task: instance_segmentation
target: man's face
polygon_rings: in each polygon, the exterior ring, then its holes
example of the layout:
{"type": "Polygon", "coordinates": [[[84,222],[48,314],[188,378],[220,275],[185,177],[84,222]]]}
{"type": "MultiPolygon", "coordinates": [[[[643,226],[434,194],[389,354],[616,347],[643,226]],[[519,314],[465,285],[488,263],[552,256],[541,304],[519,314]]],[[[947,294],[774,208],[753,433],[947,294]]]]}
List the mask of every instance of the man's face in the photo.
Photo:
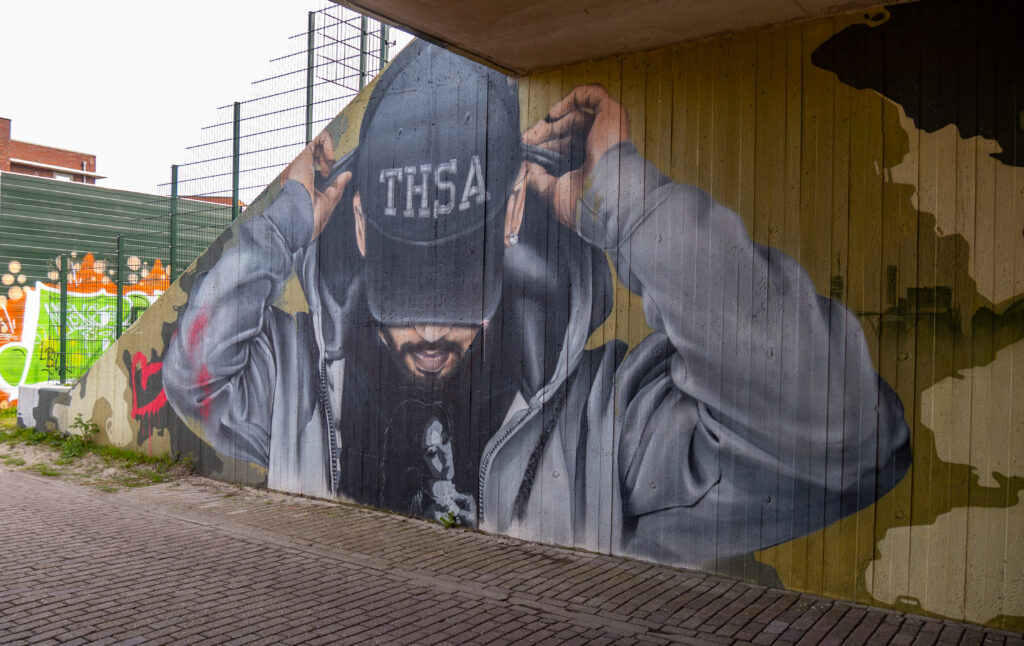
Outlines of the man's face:
{"type": "Polygon", "coordinates": [[[394,361],[417,383],[438,385],[446,380],[455,370],[466,354],[480,330],[479,326],[414,325],[405,327],[385,326],[381,328],[381,337],[391,350],[394,361]]]}

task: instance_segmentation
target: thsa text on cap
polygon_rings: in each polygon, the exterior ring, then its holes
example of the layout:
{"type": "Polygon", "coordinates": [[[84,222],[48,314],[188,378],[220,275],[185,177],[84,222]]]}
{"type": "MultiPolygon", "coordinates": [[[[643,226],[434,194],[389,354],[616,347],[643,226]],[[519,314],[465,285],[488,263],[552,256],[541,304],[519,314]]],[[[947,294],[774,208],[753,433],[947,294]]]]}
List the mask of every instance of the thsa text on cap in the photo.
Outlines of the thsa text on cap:
{"type": "MultiPolygon", "coordinates": [[[[453,158],[436,166],[430,163],[380,170],[379,183],[386,184],[387,193],[384,211],[385,216],[396,216],[398,212],[396,205],[396,187],[404,182],[405,206],[401,214],[405,217],[435,217],[452,214],[456,206],[457,185],[456,181],[460,178],[457,159],[453,158]],[[414,211],[414,202],[418,199],[418,206],[414,211]]],[[[484,174],[479,155],[471,155],[457,210],[461,212],[471,209],[471,199],[477,204],[483,204],[491,198],[485,187],[484,174]]]]}

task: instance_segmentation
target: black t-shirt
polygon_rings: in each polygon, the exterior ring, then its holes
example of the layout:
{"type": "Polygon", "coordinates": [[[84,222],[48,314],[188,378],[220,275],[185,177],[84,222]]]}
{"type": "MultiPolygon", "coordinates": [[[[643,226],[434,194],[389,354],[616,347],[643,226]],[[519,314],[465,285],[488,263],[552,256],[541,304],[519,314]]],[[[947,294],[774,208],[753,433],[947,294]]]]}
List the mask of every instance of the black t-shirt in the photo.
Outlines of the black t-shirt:
{"type": "Polygon", "coordinates": [[[478,499],[480,458],[487,441],[499,428],[518,390],[515,353],[497,324],[480,333],[454,372],[439,389],[414,385],[393,358],[391,349],[382,341],[377,323],[353,325],[348,339],[339,426],[342,439],[340,492],[359,503],[418,516],[426,515],[432,501],[426,493],[433,481],[450,479],[458,493],[478,499]]]}

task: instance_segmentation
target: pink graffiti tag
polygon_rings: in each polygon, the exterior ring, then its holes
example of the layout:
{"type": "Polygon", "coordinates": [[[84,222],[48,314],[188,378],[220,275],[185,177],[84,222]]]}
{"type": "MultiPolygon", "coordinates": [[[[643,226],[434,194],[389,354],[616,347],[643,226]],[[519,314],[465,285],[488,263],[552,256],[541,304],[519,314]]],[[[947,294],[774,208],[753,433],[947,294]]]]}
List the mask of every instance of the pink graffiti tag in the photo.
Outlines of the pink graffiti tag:
{"type": "Polygon", "coordinates": [[[139,418],[156,414],[168,401],[160,380],[159,391],[154,395],[149,391],[148,382],[154,375],[159,380],[162,362],[149,362],[143,353],[137,352],[132,358],[132,377],[131,381],[133,406],[132,413],[133,417],[139,418]],[[143,399],[149,399],[140,405],[140,394],[143,399]]]}

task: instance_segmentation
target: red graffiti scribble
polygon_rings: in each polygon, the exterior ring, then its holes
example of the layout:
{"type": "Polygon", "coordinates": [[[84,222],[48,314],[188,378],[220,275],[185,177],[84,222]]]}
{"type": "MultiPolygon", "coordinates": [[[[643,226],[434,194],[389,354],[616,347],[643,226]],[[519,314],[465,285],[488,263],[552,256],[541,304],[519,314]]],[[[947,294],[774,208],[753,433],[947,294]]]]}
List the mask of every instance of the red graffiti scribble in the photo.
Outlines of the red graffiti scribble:
{"type": "Polygon", "coordinates": [[[199,349],[203,334],[207,325],[208,319],[204,311],[200,311],[193,321],[188,333],[189,343],[189,347],[194,353],[199,349]]]}
{"type": "Polygon", "coordinates": [[[132,377],[131,382],[133,402],[132,416],[137,418],[154,415],[167,403],[166,393],[162,387],[162,380],[156,385],[160,386],[159,391],[154,395],[149,391],[149,380],[154,376],[158,377],[162,366],[162,362],[149,363],[145,355],[138,351],[132,358],[132,377]],[[140,405],[140,394],[143,399],[149,399],[140,405]]]}

